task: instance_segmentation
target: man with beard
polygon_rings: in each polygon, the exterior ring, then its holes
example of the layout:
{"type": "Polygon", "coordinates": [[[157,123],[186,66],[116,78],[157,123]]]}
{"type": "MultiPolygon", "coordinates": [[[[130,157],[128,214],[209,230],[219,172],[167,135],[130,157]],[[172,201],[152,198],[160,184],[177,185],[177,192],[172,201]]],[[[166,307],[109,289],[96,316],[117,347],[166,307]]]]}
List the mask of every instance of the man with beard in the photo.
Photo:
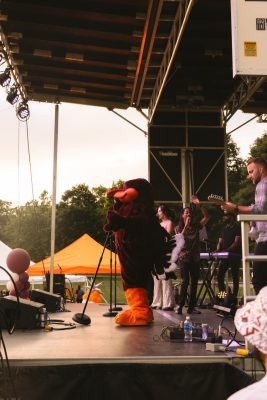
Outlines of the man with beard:
{"type": "MultiPolygon", "coordinates": [[[[255,158],[251,158],[247,163],[248,178],[256,185],[255,196],[255,204],[248,206],[237,205],[230,202],[226,202],[222,205],[222,209],[227,212],[233,212],[243,214],[267,214],[267,161],[260,157],[255,158]]],[[[253,261],[253,277],[252,281],[255,293],[258,294],[261,288],[267,285],[267,261],[253,261]]],[[[267,221],[256,221],[256,227],[258,235],[256,240],[257,244],[255,250],[255,255],[267,255],[267,221]]]]}
{"type": "MultiPolygon", "coordinates": [[[[249,343],[253,345],[253,357],[262,362],[266,373],[267,367],[267,287],[262,288],[254,301],[249,302],[243,307],[236,311],[234,322],[236,327],[239,332],[249,343]]],[[[262,379],[240,390],[228,398],[228,400],[267,400],[267,374],[262,379]]]]}

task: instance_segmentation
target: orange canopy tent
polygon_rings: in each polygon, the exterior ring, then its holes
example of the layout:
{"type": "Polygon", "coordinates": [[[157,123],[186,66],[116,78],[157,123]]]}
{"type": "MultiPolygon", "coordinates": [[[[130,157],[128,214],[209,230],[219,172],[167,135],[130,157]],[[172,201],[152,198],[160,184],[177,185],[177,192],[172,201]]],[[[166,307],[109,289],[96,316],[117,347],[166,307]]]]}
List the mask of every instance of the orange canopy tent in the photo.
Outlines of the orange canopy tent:
{"type": "MultiPolygon", "coordinates": [[[[82,274],[91,275],[95,274],[103,250],[103,246],[90,237],[88,234],[84,234],[79,238],[66,247],[54,254],[54,274],[82,274]]],[[[110,274],[110,259],[112,254],[112,273],[115,273],[115,253],[106,248],[98,271],[99,274],[110,274]]],[[[39,276],[49,273],[50,267],[50,262],[51,256],[29,267],[27,271],[30,276],[39,276]]],[[[120,274],[120,266],[118,258],[116,258],[116,272],[120,274]]]]}

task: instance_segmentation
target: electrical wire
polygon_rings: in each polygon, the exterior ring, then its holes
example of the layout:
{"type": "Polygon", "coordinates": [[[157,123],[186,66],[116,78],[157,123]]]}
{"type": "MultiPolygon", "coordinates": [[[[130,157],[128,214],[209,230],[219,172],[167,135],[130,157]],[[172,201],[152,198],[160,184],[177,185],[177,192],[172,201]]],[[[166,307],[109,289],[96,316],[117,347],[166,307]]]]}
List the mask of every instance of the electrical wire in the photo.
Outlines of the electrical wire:
{"type": "Polygon", "coordinates": [[[19,315],[20,310],[20,306],[19,295],[17,287],[15,282],[12,276],[4,267],[0,266],[0,269],[4,270],[6,273],[10,278],[13,284],[16,295],[17,303],[14,321],[13,320],[13,325],[11,328],[9,325],[9,321],[6,320],[5,316],[3,316],[6,324],[8,333],[11,334],[14,332],[16,325],[17,319],[19,315]]]}
{"type": "Polygon", "coordinates": [[[28,121],[26,121],[26,129],[27,143],[28,157],[30,173],[31,183],[32,195],[32,197],[33,203],[35,199],[34,194],[33,183],[32,170],[31,155],[30,151],[29,136],[28,121]]]}
{"type": "Polygon", "coordinates": [[[3,374],[3,379],[5,388],[4,393],[6,394],[8,393],[7,386],[7,384],[8,380],[10,384],[12,389],[13,394],[12,398],[16,399],[17,400],[17,395],[16,388],[14,384],[14,379],[13,379],[10,366],[6,347],[3,337],[1,327],[0,328],[0,353],[1,363],[3,374]],[[1,350],[1,345],[3,346],[5,359],[3,357],[1,350]],[[6,368],[7,370],[7,376],[6,373],[6,368]]]}

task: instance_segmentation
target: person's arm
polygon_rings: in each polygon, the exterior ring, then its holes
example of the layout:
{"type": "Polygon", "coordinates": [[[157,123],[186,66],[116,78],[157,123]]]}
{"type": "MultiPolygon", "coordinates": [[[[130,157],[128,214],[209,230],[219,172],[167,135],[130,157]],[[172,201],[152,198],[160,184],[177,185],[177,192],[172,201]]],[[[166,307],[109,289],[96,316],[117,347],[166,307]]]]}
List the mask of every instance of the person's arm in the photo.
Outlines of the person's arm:
{"type": "Polygon", "coordinates": [[[222,210],[226,212],[234,212],[237,214],[251,214],[252,212],[252,206],[244,206],[229,202],[224,202],[224,203],[221,207],[222,210]]]}
{"type": "Polygon", "coordinates": [[[200,223],[202,226],[206,225],[209,220],[209,216],[207,211],[206,208],[201,205],[199,200],[197,196],[193,195],[191,198],[192,203],[196,205],[201,211],[203,216],[201,220],[200,219],[200,223]]]}
{"type": "Polygon", "coordinates": [[[222,249],[222,244],[223,242],[221,236],[218,240],[217,246],[216,250],[219,251],[222,249]]]}
{"type": "Polygon", "coordinates": [[[227,248],[223,250],[230,252],[235,252],[236,250],[240,245],[241,240],[241,236],[235,236],[234,242],[227,248]]]}
{"type": "Polygon", "coordinates": [[[165,226],[164,227],[169,234],[172,234],[174,230],[173,223],[171,220],[168,220],[165,222],[165,226]]]}

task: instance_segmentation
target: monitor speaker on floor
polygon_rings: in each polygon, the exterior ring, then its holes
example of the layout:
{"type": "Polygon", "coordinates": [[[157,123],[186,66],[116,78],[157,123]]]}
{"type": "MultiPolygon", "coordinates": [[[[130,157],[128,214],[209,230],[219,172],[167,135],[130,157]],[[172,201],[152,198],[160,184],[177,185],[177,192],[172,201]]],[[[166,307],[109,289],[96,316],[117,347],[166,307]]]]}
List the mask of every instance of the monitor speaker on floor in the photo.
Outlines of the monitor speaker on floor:
{"type": "Polygon", "coordinates": [[[6,296],[0,298],[0,328],[9,329],[13,326],[14,322],[16,323],[15,328],[26,329],[33,329],[41,327],[41,316],[43,313],[44,304],[42,303],[32,301],[19,298],[19,303],[17,302],[17,298],[14,296],[6,296]]]}
{"type": "Polygon", "coordinates": [[[61,296],[58,294],[52,293],[45,291],[37,289],[33,289],[30,296],[31,300],[43,303],[45,307],[48,312],[55,312],[60,310],[61,308],[61,296]]]}

